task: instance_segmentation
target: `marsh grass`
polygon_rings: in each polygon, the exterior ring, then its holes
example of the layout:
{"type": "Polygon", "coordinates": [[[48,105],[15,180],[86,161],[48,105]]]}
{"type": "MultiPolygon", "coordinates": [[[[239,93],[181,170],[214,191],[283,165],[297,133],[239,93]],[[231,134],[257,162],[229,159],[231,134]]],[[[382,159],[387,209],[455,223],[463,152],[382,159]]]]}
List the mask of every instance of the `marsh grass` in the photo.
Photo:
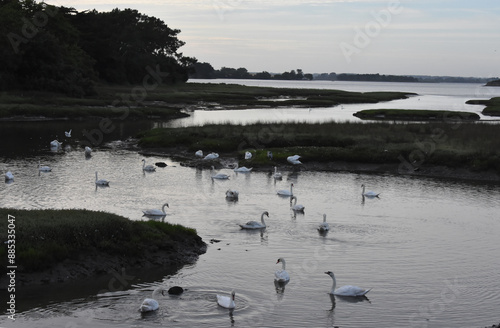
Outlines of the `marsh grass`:
{"type": "Polygon", "coordinates": [[[368,110],[362,110],[353,114],[355,116],[364,119],[373,119],[396,120],[417,120],[421,121],[423,120],[446,121],[452,118],[457,118],[461,120],[467,120],[472,121],[481,119],[479,115],[475,113],[461,111],[431,110],[387,109],[372,109],[368,110]]]}
{"type": "MultiPolygon", "coordinates": [[[[58,263],[67,259],[77,260],[80,254],[89,254],[102,253],[114,256],[139,257],[145,251],[149,249],[168,250],[174,249],[177,241],[196,237],[196,230],[178,225],[154,221],[132,221],[120,216],[108,213],[83,210],[34,210],[0,209],[0,216],[4,219],[0,220],[0,241],[7,241],[7,218],[9,214],[15,217],[16,263],[25,272],[38,271],[49,268],[58,263]]],[[[7,261],[7,245],[2,242],[0,249],[0,255],[3,261],[7,261]]]]}
{"type": "Polygon", "coordinates": [[[500,97],[494,97],[488,100],[470,100],[465,103],[470,104],[484,105],[487,106],[482,110],[482,114],[490,116],[500,116],[500,97]]]}
{"type": "Polygon", "coordinates": [[[450,120],[449,122],[411,123],[362,122],[338,123],[334,122],[310,124],[296,123],[237,125],[209,125],[201,127],[171,128],[154,129],[140,134],[139,144],[144,148],[161,148],[184,147],[191,151],[199,150],[222,152],[235,152],[240,160],[244,158],[244,151],[251,150],[256,153],[251,161],[252,166],[269,165],[267,151],[272,150],[275,164],[286,163],[286,157],[296,154],[301,155],[304,163],[311,161],[325,162],[338,161],[373,163],[400,163],[400,156],[407,157],[417,149],[426,153],[425,163],[458,167],[465,167],[475,170],[493,169],[500,173],[500,125],[494,124],[470,123],[459,120],[450,120]]]}

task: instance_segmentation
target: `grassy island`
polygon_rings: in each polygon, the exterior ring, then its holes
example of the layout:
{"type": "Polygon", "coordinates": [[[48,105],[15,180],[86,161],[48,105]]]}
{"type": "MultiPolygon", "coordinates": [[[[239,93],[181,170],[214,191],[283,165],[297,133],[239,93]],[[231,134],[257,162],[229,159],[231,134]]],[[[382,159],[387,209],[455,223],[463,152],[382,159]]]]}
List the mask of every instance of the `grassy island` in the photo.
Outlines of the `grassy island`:
{"type": "MultiPolygon", "coordinates": [[[[114,214],[84,210],[34,210],[0,209],[0,214],[4,219],[0,221],[0,240],[7,241],[8,224],[7,217],[15,217],[11,223],[15,226],[15,238],[16,264],[20,274],[29,274],[52,270],[62,262],[72,275],[90,275],[104,273],[115,266],[119,269],[142,261],[154,265],[171,265],[186,264],[188,258],[204,252],[205,245],[194,229],[157,221],[133,221],[114,214]]],[[[0,254],[5,270],[8,251],[7,244],[2,243],[0,254]]]]}
{"type": "Polygon", "coordinates": [[[297,154],[301,155],[306,166],[311,162],[324,163],[343,161],[350,163],[381,163],[398,164],[404,159],[418,160],[419,164],[432,165],[442,165],[455,168],[461,167],[476,171],[493,170],[500,174],[500,141],[497,136],[500,132],[500,125],[470,123],[455,117],[446,122],[412,123],[407,122],[390,124],[383,122],[363,123],[336,123],[306,124],[296,123],[237,125],[208,125],[201,127],[173,128],[159,128],[141,133],[139,144],[145,151],[172,151],[168,154],[179,154],[182,149],[186,150],[186,164],[194,166],[208,164],[203,161],[194,161],[194,152],[200,148],[206,153],[212,151],[233,154],[240,162],[240,166],[265,167],[287,164],[286,157],[297,154]],[[244,153],[247,149],[255,153],[250,162],[244,161],[244,153]],[[271,162],[267,157],[267,150],[272,151],[274,156],[271,162]],[[417,158],[411,158],[417,153],[422,154],[417,158]]]}
{"type": "Polygon", "coordinates": [[[156,118],[168,119],[186,116],[181,110],[203,109],[230,109],[284,107],[296,106],[307,107],[327,107],[350,103],[374,103],[407,98],[411,93],[393,92],[352,92],[336,90],[259,87],[252,87],[233,84],[199,83],[186,83],[173,85],[161,85],[152,90],[147,90],[140,86],[119,86],[101,85],[96,88],[97,94],[83,98],[74,98],[59,94],[44,92],[12,92],[0,94],[0,118],[7,119],[88,119],[94,117],[118,118],[123,119],[156,118]]]}
{"type": "Polygon", "coordinates": [[[354,113],[353,115],[361,119],[380,120],[394,120],[417,121],[445,121],[456,118],[468,121],[475,121],[480,119],[479,115],[475,113],[460,111],[432,110],[418,110],[396,109],[371,109],[369,110],[364,110],[354,113]]]}
{"type": "Polygon", "coordinates": [[[494,97],[488,100],[470,100],[465,103],[469,104],[484,105],[487,106],[482,110],[482,114],[490,116],[500,116],[500,97],[494,97]]]}

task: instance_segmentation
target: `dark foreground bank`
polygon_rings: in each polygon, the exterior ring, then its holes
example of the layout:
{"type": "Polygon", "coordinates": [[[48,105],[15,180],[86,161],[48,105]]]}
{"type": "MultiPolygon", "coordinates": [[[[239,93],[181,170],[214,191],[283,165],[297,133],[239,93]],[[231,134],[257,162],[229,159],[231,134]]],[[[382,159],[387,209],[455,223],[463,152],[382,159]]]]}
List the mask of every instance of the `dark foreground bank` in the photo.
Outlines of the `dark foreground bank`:
{"type": "MultiPolygon", "coordinates": [[[[4,241],[0,247],[0,256],[3,262],[3,271],[9,266],[15,266],[15,280],[17,285],[46,284],[87,278],[137,268],[177,267],[195,262],[200,254],[206,252],[206,245],[193,229],[153,220],[147,221],[132,221],[120,216],[108,213],[83,210],[34,210],[0,209],[0,216],[6,220],[0,220],[0,239],[4,241]],[[13,253],[11,249],[15,249],[15,256],[8,256],[13,253]],[[16,242],[7,242],[12,239],[16,242]]],[[[0,286],[5,289],[8,284],[9,276],[2,272],[0,286]]]]}

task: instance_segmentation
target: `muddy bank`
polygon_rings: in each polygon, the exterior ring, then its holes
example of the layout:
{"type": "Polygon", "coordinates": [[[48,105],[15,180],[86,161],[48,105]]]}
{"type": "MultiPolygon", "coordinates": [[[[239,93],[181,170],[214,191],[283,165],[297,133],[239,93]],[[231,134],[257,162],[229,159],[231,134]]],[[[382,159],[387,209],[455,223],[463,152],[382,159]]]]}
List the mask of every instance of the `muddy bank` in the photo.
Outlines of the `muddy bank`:
{"type": "Polygon", "coordinates": [[[492,170],[475,172],[464,168],[453,168],[445,166],[423,164],[415,168],[409,164],[395,163],[365,163],[341,161],[327,162],[308,162],[304,161],[302,165],[293,165],[286,163],[271,161],[267,163],[253,163],[252,160],[247,161],[239,158],[237,153],[219,153],[219,158],[215,160],[204,160],[195,156],[194,153],[188,151],[182,148],[155,148],[157,149],[140,150],[139,153],[145,156],[166,156],[180,162],[180,166],[193,167],[204,169],[210,169],[212,165],[217,169],[221,169],[225,168],[232,169],[238,164],[241,166],[252,167],[254,171],[274,173],[274,166],[277,166],[282,172],[307,171],[318,171],[364,173],[383,174],[454,179],[500,183],[500,175],[492,170]]]}

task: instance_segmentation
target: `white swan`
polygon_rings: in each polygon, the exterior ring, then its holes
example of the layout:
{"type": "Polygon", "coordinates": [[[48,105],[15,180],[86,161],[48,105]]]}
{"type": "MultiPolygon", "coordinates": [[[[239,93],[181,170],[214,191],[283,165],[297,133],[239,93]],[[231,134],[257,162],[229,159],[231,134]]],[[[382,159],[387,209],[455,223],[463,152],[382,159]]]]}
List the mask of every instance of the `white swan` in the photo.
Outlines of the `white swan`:
{"type": "Polygon", "coordinates": [[[362,189],[362,195],[368,197],[377,197],[381,194],[380,193],[376,193],[372,191],[369,191],[365,192],[365,185],[363,184],[361,185],[362,189]]]}
{"type": "Polygon", "coordinates": [[[158,310],[159,306],[159,302],[155,299],[157,294],[160,293],[164,296],[164,290],[162,287],[158,287],[160,288],[155,289],[152,294],[152,298],[148,298],[144,299],[144,300],[139,308],[140,313],[141,312],[147,312],[154,311],[158,310]]]}
{"type": "Polygon", "coordinates": [[[282,178],[282,173],[277,171],[277,167],[275,165],[274,169],[274,173],[273,178],[276,180],[281,180],[282,178]]]}
{"type": "Polygon", "coordinates": [[[89,157],[90,155],[91,157],[92,149],[90,147],[86,146],[85,147],[85,151],[84,149],[85,156],[89,157]]]}
{"type": "Polygon", "coordinates": [[[109,181],[104,179],[98,179],[98,173],[96,170],[95,174],[96,178],[95,183],[97,185],[103,186],[107,186],[109,185],[109,181]]]}
{"type": "Polygon", "coordinates": [[[217,153],[213,153],[213,152],[207,155],[202,159],[207,160],[211,160],[215,159],[219,157],[219,154],[217,153]]]}
{"type": "Polygon", "coordinates": [[[323,214],[323,222],[319,224],[318,229],[320,232],[324,232],[329,231],[330,228],[328,223],[326,221],[326,214],[323,214]]]}
{"type": "Polygon", "coordinates": [[[292,164],[296,165],[298,164],[302,164],[302,162],[298,159],[302,156],[296,155],[291,156],[287,157],[287,161],[292,164]]]}
{"type": "Polygon", "coordinates": [[[253,221],[249,221],[245,224],[239,224],[239,226],[243,229],[259,229],[266,228],[266,224],[264,220],[264,215],[268,217],[269,217],[269,213],[266,211],[261,214],[261,222],[253,221]]]}
{"type": "MultiPolygon", "coordinates": [[[[227,174],[219,173],[218,174],[212,175],[211,178],[214,179],[221,179],[221,180],[225,179],[229,179],[229,176],[227,174]]],[[[212,171],[215,170],[214,166],[211,166],[211,169],[212,171]]]]}
{"type": "Polygon", "coordinates": [[[146,163],[145,159],[142,159],[143,164],[142,169],[144,171],[152,172],[156,170],[154,166],[152,165],[146,165],[146,163]]]}
{"type": "Polygon", "coordinates": [[[283,196],[293,196],[293,185],[294,187],[293,183],[291,183],[290,188],[290,190],[278,190],[277,193],[278,195],[283,196]]]}
{"type": "Polygon", "coordinates": [[[290,199],[290,205],[292,210],[296,212],[304,212],[305,207],[302,205],[297,205],[297,198],[296,196],[292,196],[290,199]],[[292,204],[292,200],[294,200],[293,206],[292,204]]]}
{"type": "Polygon", "coordinates": [[[68,130],[70,131],[65,131],[65,136],[69,138],[70,136],[71,138],[71,135],[72,129],[68,130]]]}
{"type": "Polygon", "coordinates": [[[58,140],[54,140],[50,142],[51,149],[52,148],[58,148],[62,146],[62,142],[59,142],[58,140]]]}
{"type": "Polygon", "coordinates": [[[164,203],[161,210],[157,209],[153,209],[143,210],[144,215],[149,216],[166,216],[165,207],[169,207],[168,203],[164,203]]]}
{"type": "Polygon", "coordinates": [[[229,189],[226,192],[226,198],[230,200],[235,200],[239,198],[239,192],[237,190],[233,190],[229,189]]]}
{"type": "Polygon", "coordinates": [[[235,172],[240,172],[244,173],[251,172],[253,168],[248,168],[244,166],[243,167],[239,167],[237,163],[236,166],[234,169],[235,172]]]}
{"type": "Polygon", "coordinates": [[[5,181],[8,181],[9,182],[14,180],[14,176],[11,171],[9,171],[5,173],[5,181]]]}
{"type": "Polygon", "coordinates": [[[325,274],[327,274],[332,278],[333,282],[332,288],[331,289],[330,294],[342,296],[352,296],[354,297],[359,296],[363,296],[368,293],[371,289],[364,289],[356,286],[348,285],[340,287],[336,289],[336,281],[334,273],[330,271],[325,272],[325,274]]]}
{"type": "Polygon", "coordinates": [[[252,153],[248,151],[246,152],[245,153],[245,160],[248,160],[252,158],[252,153]]]}
{"type": "Polygon", "coordinates": [[[290,280],[290,277],[287,271],[286,270],[286,264],[285,259],[280,257],[277,261],[276,264],[280,263],[281,261],[282,265],[282,269],[275,272],[275,280],[279,282],[286,282],[290,280]]]}
{"type": "Polygon", "coordinates": [[[39,160],[38,166],[38,170],[44,172],[50,172],[51,170],[52,169],[48,166],[41,166],[40,162],[39,160]]]}
{"type": "Polygon", "coordinates": [[[267,156],[269,160],[273,160],[273,153],[271,151],[267,151],[267,156]]]}
{"type": "Polygon", "coordinates": [[[217,294],[216,296],[217,298],[217,302],[219,306],[230,309],[234,309],[235,307],[235,291],[231,291],[231,296],[226,296],[217,294]]]}
{"type": "Polygon", "coordinates": [[[195,156],[199,157],[203,157],[203,151],[201,150],[199,150],[195,152],[195,156]]]}

